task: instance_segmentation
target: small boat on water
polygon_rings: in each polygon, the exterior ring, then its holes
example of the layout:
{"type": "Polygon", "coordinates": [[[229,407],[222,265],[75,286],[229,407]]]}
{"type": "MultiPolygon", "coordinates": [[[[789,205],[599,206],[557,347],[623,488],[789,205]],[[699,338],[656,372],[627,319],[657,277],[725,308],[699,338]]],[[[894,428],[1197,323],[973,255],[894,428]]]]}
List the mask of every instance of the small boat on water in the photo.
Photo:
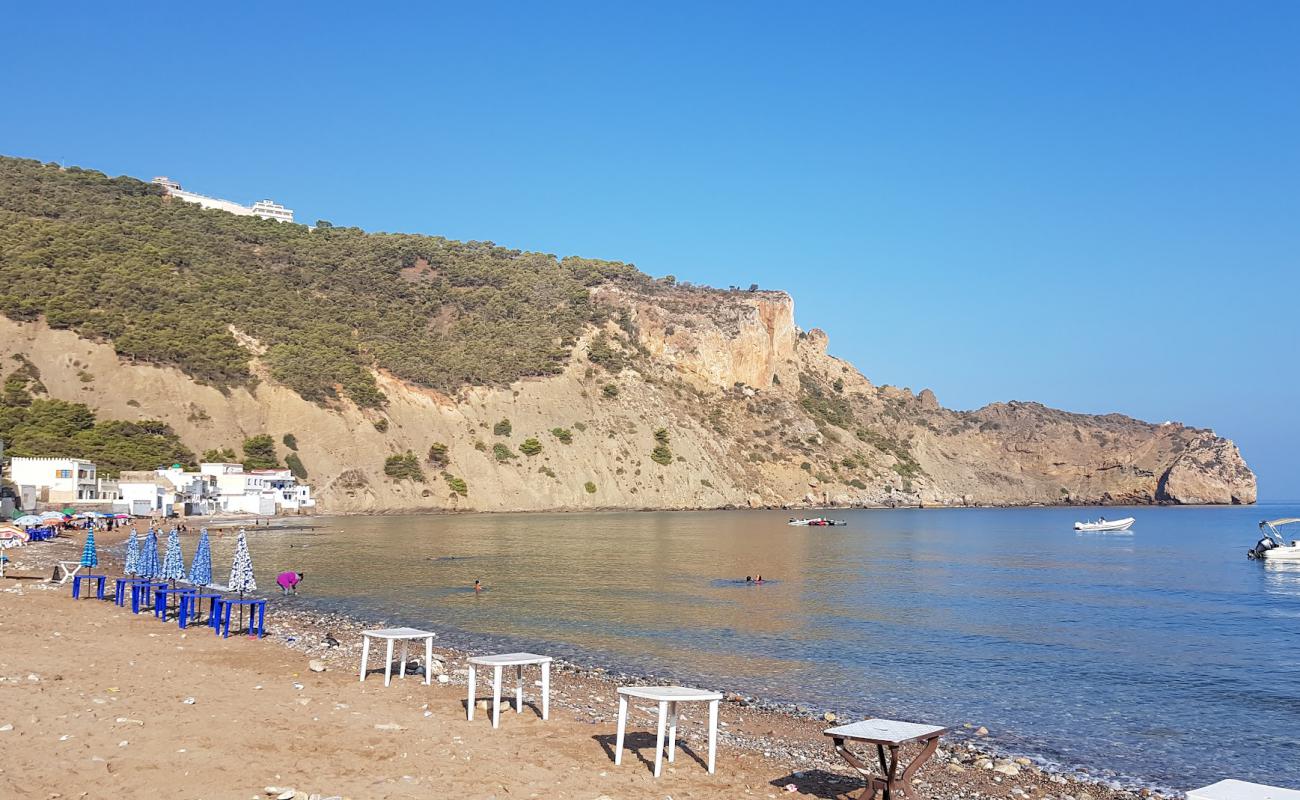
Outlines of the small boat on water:
{"type": "Polygon", "coordinates": [[[1127,532],[1135,522],[1135,518],[1129,517],[1116,520],[1106,520],[1104,517],[1094,522],[1076,522],[1073,530],[1087,532],[1127,532]]]}
{"type": "Polygon", "coordinates": [[[844,526],[848,522],[841,520],[836,520],[820,518],[813,518],[790,519],[787,524],[791,526],[813,526],[817,527],[830,526],[844,526]]]}
{"type": "Polygon", "coordinates": [[[1300,518],[1282,518],[1271,520],[1264,520],[1259,523],[1259,528],[1263,534],[1255,546],[1248,551],[1248,558],[1257,560],[1280,561],[1285,560],[1300,561],[1300,541],[1295,540],[1287,541],[1278,529],[1279,527],[1296,523],[1300,523],[1300,518]]]}

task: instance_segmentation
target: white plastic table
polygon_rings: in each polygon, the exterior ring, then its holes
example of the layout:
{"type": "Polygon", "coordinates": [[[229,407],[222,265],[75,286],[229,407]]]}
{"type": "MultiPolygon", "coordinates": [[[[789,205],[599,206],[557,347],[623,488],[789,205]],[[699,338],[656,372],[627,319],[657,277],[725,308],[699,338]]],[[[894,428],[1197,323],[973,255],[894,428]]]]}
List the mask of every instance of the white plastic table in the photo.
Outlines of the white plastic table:
{"type": "Polygon", "coordinates": [[[392,628],[394,629],[362,630],[364,645],[360,671],[360,681],[365,681],[369,658],[370,643],[372,638],[387,640],[387,646],[385,664],[385,687],[390,685],[395,641],[401,640],[401,665],[399,677],[405,678],[408,649],[410,640],[425,639],[425,684],[429,684],[431,680],[432,641],[437,635],[433,632],[410,628],[392,628]]]}
{"type": "Polygon", "coordinates": [[[530,665],[540,665],[541,671],[542,720],[549,720],[549,690],[551,657],[528,653],[519,652],[513,653],[472,657],[468,659],[468,720],[473,721],[476,698],[476,665],[494,667],[493,688],[493,710],[492,725],[494,729],[499,726],[503,668],[509,666],[516,667],[516,687],[515,710],[518,714],[523,704],[523,681],[524,667],[530,665]]]}
{"type": "Polygon", "coordinates": [[[884,719],[869,719],[827,729],[823,734],[832,737],[835,751],[865,778],[867,785],[859,798],[872,798],[879,792],[887,800],[897,795],[909,794],[912,777],[937,749],[940,738],[949,729],[939,726],[884,719]],[[847,739],[875,745],[882,777],[875,777],[860,757],[849,751],[846,744],[847,739]],[[921,752],[898,774],[900,746],[910,742],[921,742],[921,752]],[[888,760],[885,754],[886,747],[890,750],[888,760]]]}
{"type": "Polygon", "coordinates": [[[1300,790],[1281,788],[1231,779],[1220,781],[1215,784],[1186,792],[1188,800],[1300,800],[1300,790]]]}
{"type": "Polygon", "coordinates": [[[658,778],[661,774],[666,722],[668,729],[668,760],[671,764],[675,759],[675,747],[678,719],[678,702],[708,702],[708,774],[715,773],[716,738],[719,701],[723,698],[720,693],[679,686],[659,686],[618,688],[619,706],[614,765],[620,765],[624,741],[629,697],[657,701],[658,708],[657,741],[653,775],[658,778]]]}

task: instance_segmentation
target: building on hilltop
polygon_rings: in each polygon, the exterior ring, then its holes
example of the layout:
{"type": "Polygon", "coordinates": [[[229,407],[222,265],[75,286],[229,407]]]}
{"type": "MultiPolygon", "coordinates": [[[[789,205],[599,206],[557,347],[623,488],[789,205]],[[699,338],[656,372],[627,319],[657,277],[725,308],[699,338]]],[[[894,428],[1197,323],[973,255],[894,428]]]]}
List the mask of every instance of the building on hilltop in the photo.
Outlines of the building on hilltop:
{"type": "Polygon", "coordinates": [[[257,216],[263,219],[271,219],[281,222],[294,222],[293,211],[269,199],[257,201],[250,207],[231,201],[183,190],[180,184],[165,176],[154,177],[151,182],[164,188],[168,195],[189,202],[199,204],[202,208],[216,209],[242,216],[257,216]]]}

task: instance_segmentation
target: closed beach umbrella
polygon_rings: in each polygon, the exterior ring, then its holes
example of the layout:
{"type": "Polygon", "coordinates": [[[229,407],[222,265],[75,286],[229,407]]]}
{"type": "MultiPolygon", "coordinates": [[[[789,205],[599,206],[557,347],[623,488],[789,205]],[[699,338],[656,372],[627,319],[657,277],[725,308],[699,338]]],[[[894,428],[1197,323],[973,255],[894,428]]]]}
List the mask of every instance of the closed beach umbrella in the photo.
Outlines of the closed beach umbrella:
{"type": "Polygon", "coordinates": [[[242,596],[244,592],[253,591],[257,588],[250,554],[247,544],[245,531],[241,529],[238,535],[234,557],[227,588],[231,591],[239,592],[242,596]]]}
{"type": "Polygon", "coordinates": [[[138,574],[140,550],[140,544],[137,530],[133,527],[130,532],[126,545],[126,553],[123,568],[124,575],[130,576],[134,576],[138,574]]]}
{"type": "Polygon", "coordinates": [[[185,572],[178,530],[174,526],[169,533],[160,578],[173,582],[185,579],[185,572]]]}
{"type": "Polygon", "coordinates": [[[200,537],[191,567],[189,578],[189,582],[197,586],[206,586],[212,583],[212,567],[209,537],[207,529],[202,527],[200,537]]]}
{"type": "Polygon", "coordinates": [[[161,571],[161,565],[158,554],[157,545],[157,532],[151,529],[146,536],[142,546],[137,567],[139,577],[151,579],[157,578],[161,571]]]}
{"type": "Polygon", "coordinates": [[[90,569],[98,565],[98,559],[94,536],[94,530],[88,531],[80,562],[83,567],[90,569]]]}

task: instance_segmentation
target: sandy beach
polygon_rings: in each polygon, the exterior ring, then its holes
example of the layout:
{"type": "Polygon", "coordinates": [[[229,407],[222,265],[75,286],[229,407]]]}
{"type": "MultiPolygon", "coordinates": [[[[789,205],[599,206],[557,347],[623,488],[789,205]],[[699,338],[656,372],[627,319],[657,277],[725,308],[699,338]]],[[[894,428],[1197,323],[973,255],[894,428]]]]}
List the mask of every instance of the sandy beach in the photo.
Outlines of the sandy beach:
{"type": "MultiPolygon", "coordinates": [[[[623,765],[615,767],[612,758],[617,703],[613,682],[598,671],[561,663],[553,678],[551,720],[543,722],[536,707],[503,711],[501,729],[493,730],[484,712],[466,721],[464,655],[440,648],[433,671],[446,679],[426,686],[418,673],[384,687],[381,674],[358,682],[361,621],[331,614],[271,608],[266,639],[216,637],[203,625],[187,629],[95,599],[72,600],[70,588],[46,581],[57,559],[75,559],[80,550],[80,535],[12,550],[10,574],[39,577],[0,581],[0,798],[96,798],[165,791],[173,796],[198,798],[333,797],[366,798],[607,798],[854,797],[862,784],[834,755],[821,731],[827,723],[765,711],[736,696],[723,703],[717,774],[706,774],[703,709],[685,708],[678,760],[653,779],[654,723],[650,706],[633,704],[623,765]],[[311,660],[323,662],[325,672],[312,671],[311,660]],[[327,632],[341,645],[326,645],[327,632]]],[[[965,731],[948,739],[914,784],[920,798],[996,797],[1119,800],[1138,796],[1047,773],[1027,763],[985,757],[974,736],[965,731]]],[[[489,697],[490,689],[480,677],[478,697],[489,697]]],[[[110,534],[97,537],[104,546],[122,538],[110,534]]],[[[96,571],[121,574],[111,561],[96,571]]],[[[537,699],[534,685],[525,700],[537,699]]]]}

